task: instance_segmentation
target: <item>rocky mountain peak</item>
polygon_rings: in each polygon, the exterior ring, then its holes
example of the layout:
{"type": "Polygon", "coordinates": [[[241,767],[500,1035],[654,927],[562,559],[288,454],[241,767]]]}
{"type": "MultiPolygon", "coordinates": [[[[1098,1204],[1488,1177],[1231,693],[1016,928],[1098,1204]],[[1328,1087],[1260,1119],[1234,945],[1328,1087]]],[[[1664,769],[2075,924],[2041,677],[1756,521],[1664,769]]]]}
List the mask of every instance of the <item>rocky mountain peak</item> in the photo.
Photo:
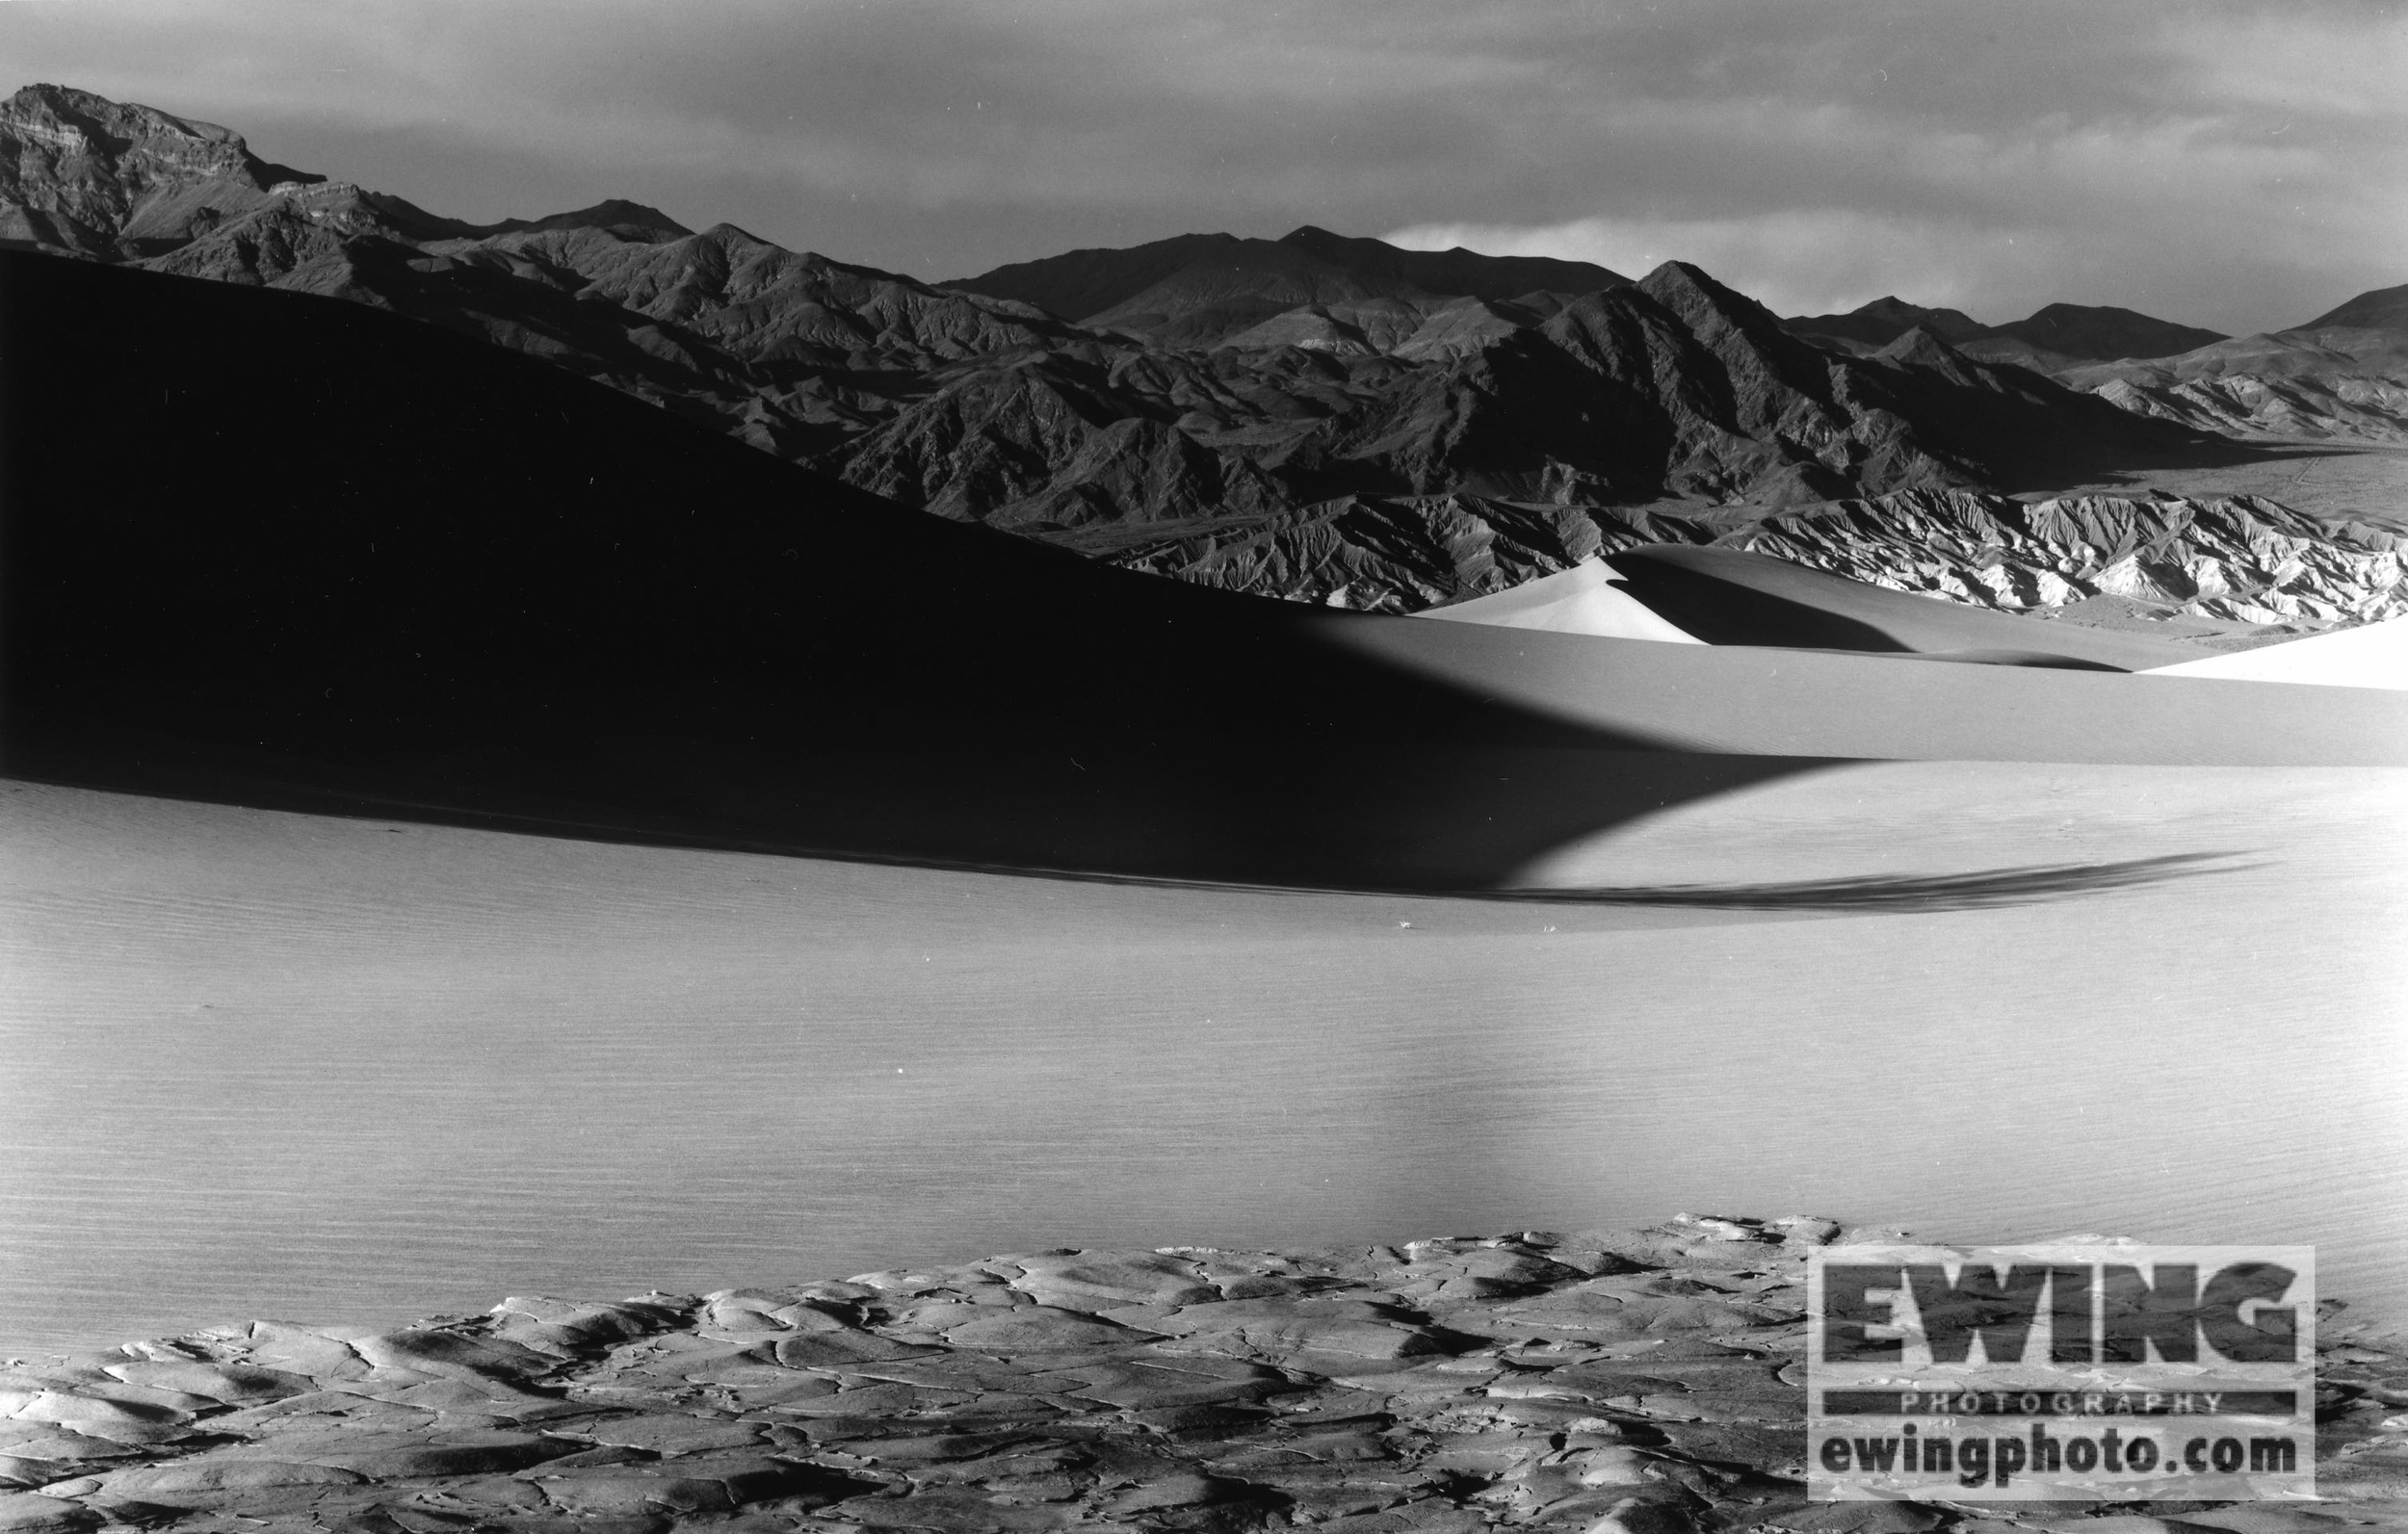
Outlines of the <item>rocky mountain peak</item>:
{"type": "Polygon", "coordinates": [[[1736,331],[1766,343],[1792,345],[1778,318],[1762,304],[1721,283],[1700,268],[1683,261],[1666,261],[1638,282],[1637,289],[1674,313],[1702,337],[1714,328],[1736,331]]]}
{"type": "Polygon", "coordinates": [[[0,106],[0,237],[114,258],[176,245],[232,213],[256,205],[276,184],[312,184],[323,177],[260,161],[233,130],[65,87],[39,83],[19,91],[0,106]]]}
{"type": "MultiPolygon", "coordinates": [[[[39,83],[23,88],[0,105],[0,123],[22,136],[47,141],[71,151],[112,156],[139,144],[158,154],[176,143],[234,150],[238,158],[248,153],[241,136],[221,125],[181,118],[140,104],[120,103],[73,88],[39,83]]],[[[229,170],[241,169],[243,159],[222,159],[218,162],[229,170]]]]}
{"type": "MultiPolygon", "coordinates": [[[[1824,324],[1833,319],[1857,322],[1854,326],[1842,325],[1829,332],[1854,336],[1861,340],[1871,340],[1882,325],[1892,328],[1891,339],[1910,328],[1921,327],[1943,340],[1951,343],[1986,333],[1986,327],[1958,310],[1919,306],[1893,296],[1887,296],[1861,306],[1845,317],[1823,317],[1824,324]]],[[[1823,328],[1815,321],[1790,321],[1793,330],[1823,328]]]]}
{"type": "Polygon", "coordinates": [[[1880,360],[1932,366],[1961,367],[1966,359],[1941,337],[1923,325],[1916,325],[1873,354],[1880,360]]]}

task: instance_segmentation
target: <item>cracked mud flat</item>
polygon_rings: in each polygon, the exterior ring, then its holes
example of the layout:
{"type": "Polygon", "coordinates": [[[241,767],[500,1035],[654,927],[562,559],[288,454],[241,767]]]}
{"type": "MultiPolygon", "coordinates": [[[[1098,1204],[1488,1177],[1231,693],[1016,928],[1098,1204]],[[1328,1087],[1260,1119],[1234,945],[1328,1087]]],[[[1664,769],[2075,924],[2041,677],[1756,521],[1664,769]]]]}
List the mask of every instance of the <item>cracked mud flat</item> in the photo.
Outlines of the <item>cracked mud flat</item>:
{"type": "Polygon", "coordinates": [[[1333,1531],[1548,1529],[1662,1534],[1762,1528],[1844,1534],[2004,1533],[2009,1526],[2111,1534],[2191,1529],[2255,1534],[2408,1526],[2408,1359],[2331,1323],[2320,1329],[2318,1503],[1992,1504],[1810,1503],[1803,1494],[1802,1287],[1808,1250],[1844,1235],[1830,1220],[1680,1218],[1640,1231],[1428,1240],[1313,1252],[1060,1251],[705,1296],[652,1294],[615,1304],[514,1296],[485,1314],[371,1334],[254,1321],[46,1365],[11,1362],[0,1376],[1,1519],[6,1534],[65,1534],[105,1526],[353,1534],[667,1534],[667,1530],[1249,1530],[1309,1525],[1333,1531]]]}

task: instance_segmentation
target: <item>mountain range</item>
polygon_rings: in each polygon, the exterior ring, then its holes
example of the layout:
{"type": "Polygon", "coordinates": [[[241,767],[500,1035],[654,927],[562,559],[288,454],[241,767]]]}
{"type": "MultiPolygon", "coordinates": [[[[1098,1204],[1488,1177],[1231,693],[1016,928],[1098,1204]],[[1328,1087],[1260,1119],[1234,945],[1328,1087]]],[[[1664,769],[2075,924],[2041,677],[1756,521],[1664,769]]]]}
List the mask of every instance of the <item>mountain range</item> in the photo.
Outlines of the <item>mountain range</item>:
{"type": "Polygon", "coordinates": [[[2235,338],[2118,308],[2053,304],[2007,325],[1984,326],[1956,310],[1924,308],[1890,296],[1845,314],[1791,318],[1783,324],[1795,334],[1855,353],[1870,352],[1920,327],[1974,358],[2023,366],[2140,415],[2245,440],[2408,442],[2408,286],[2369,291],[2296,327],[2235,338]]]}
{"type": "Polygon", "coordinates": [[[1400,249],[1377,240],[1343,237],[1307,224],[1273,242],[1220,234],[1187,235],[1126,248],[1092,248],[999,268],[979,276],[946,283],[947,288],[1029,303],[1089,327],[1176,347],[1232,342],[1243,348],[1289,341],[1337,351],[1390,351],[1410,340],[1433,312],[1450,307],[1450,299],[1473,299],[1491,303],[1631,286],[1631,279],[1601,266],[1548,258],[1485,256],[1459,247],[1441,252],[1400,249]],[[1302,310],[1326,324],[1317,328],[1295,320],[1271,338],[1260,333],[1264,323],[1302,310]]]}
{"type": "MultiPolygon", "coordinates": [[[[0,237],[42,253],[362,303],[528,354],[905,506],[1049,541],[1105,562],[1267,595],[1399,611],[1478,594],[1562,567],[1582,547],[1727,538],[1788,507],[2037,490],[2149,464],[2211,464],[2242,453],[2214,422],[2152,403],[2160,384],[2115,377],[2092,393],[1974,352],[2040,336],[2096,352],[2117,335],[2199,335],[2122,311],[2052,309],[1993,333],[1959,315],[1887,300],[1811,337],[1692,265],[1669,262],[1637,280],[1584,263],[1407,250],[1306,226],[1275,242],[1198,234],[1121,250],[1081,250],[941,285],[784,248],[726,223],[694,231],[655,209],[616,200],[539,219],[466,224],[386,194],[260,161],[233,131],[57,86],[33,86],[0,105],[0,237]]],[[[1900,571],[1905,588],[1954,589],[1900,571]]]]}
{"type": "Polygon", "coordinates": [[[2051,303],[2021,322],[1987,327],[1957,310],[1924,308],[1889,296],[1845,314],[1790,318],[1782,323],[1794,334],[1869,351],[1888,346],[1918,326],[1972,354],[1991,360],[2108,359],[2168,355],[2229,339],[2218,332],[2168,323],[2123,308],[2051,303]]]}

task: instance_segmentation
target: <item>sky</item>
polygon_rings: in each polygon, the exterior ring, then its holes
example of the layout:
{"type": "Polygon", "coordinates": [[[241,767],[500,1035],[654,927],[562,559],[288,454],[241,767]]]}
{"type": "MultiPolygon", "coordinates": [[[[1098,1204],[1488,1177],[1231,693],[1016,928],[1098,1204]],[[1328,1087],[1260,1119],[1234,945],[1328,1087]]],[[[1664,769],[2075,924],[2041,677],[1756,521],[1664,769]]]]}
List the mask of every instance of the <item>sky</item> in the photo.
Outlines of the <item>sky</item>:
{"type": "Polygon", "coordinates": [[[234,127],[259,154],[480,221],[629,196],[697,227],[727,221],[779,244],[935,280],[1065,250],[1211,230],[1272,238],[1305,222],[1414,247],[1571,256],[1638,275],[1663,259],[1688,259],[1786,314],[1841,311],[1889,294],[2001,324],[2052,301],[2115,305],[2234,333],[2300,324],[2360,292],[2408,279],[2408,0],[1668,0],[1657,5],[1545,0],[0,0],[0,91],[43,80],[234,127]]]}

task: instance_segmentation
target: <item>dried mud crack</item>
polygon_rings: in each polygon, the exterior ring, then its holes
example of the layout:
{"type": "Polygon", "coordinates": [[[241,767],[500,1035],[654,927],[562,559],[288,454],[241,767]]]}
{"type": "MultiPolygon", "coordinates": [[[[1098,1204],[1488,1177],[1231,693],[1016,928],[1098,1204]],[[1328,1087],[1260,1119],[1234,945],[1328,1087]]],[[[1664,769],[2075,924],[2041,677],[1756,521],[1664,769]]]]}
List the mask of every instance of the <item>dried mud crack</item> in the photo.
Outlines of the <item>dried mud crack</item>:
{"type": "Polygon", "coordinates": [[[799,1286],[601,1303],[512,1297],[485,1315],[370,1334],[256,1321],[0,1375],[1,1534],[65,1534],[108,1525],[340,1534],[664,1534],[672,1528],[1042,1531],[1091,1528],[1235,1531],[1306,1525],[1352,1534],[1515,1528],[1664,1534],[1761,1528],[1844,1534],[2078,1528],[2107,1534],[2195,1528],[2255,1534],[2408,1526],[2408,1359],[2329,1328],[2321,1346],[2317,1504],[1814,1504],[1803,1489],[1802,1287],[1807,1251],[1842,1235],[1831,1221],[1684,1218],[1640,1231],[1445,1239],[1313,1252],[1059,1251],[799,1286]]]}

